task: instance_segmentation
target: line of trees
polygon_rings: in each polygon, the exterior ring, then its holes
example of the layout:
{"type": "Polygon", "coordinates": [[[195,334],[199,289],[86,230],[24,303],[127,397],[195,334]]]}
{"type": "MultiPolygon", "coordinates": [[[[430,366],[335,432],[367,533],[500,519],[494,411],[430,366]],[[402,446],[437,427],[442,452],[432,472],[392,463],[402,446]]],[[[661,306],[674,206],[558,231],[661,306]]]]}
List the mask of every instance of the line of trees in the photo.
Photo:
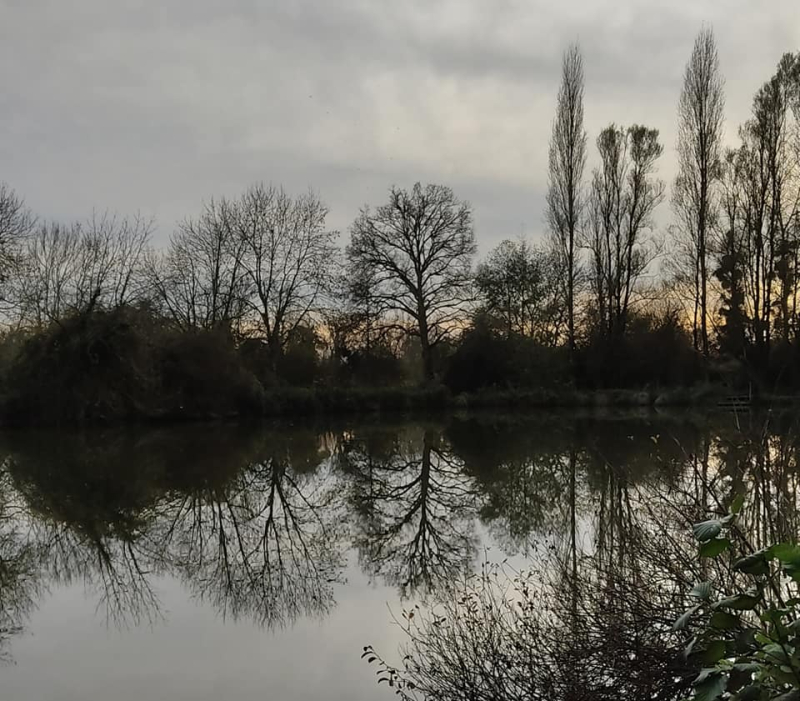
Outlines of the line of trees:
{"type": "Polygon", "coordinates": [[[721,374],[737,381],[800,382],[800,321],[797,308],[800,249],[800,54],[787,54],[754,98],[751,118],[738,129],[739,144],[729,149],[724,139],[724,84],[713,33],[703,28],[688,61],[678,105],[677,176],[669,194],[675,221],[665,236],[653,222],[668,192],[657,171],[664,149],[657,128],[611,123],[595,137],[593,154],[584,124],[584,69],[578,45],[565,51],[550,144],[545,218],[550,235],[541,242],[504,241],[477,265],[473,209],[447,186],[434,184],[390,188],[387,203],[362,208],[351,227],[346,247],[327,225],[328,209],[315,191],[295,195],[276,185],[254,184],[238,197],[209,200],[198,215],[181,222],[162,251],[151,246],[152,220],[95,213],[87,221],[68,225],[37,221],[11,187],[0,185],[0,294],[7,329],[27,336],[48,335],[47,348],[62,347],[71,320],[115,312],[146,314],[161,332],[220,337],[262,387],[284,384],[446,384],[453,390],[562,384],[621,386],[687,384],[721,374]]]}

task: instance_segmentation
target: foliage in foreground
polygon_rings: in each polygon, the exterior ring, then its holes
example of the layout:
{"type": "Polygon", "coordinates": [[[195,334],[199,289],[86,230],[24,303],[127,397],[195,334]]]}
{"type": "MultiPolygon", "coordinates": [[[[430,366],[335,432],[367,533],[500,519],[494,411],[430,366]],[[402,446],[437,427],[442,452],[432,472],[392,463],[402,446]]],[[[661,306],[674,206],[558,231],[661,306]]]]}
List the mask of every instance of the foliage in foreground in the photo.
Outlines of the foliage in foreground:
{"type": "Polygon", "coordinates": [[[679,605],[672,592],[658,592],[659,583],[644,580],[582,579],[564,571],[555,578],[542,567],[511,574],[502,566],[488,565],[478,576],[461,582],[432,608],[415,608],[404,612],[399,623],[406,637],[401,665],[393,666],[368,645],[362,653],[368,662],[377,666],[378,684],[387,683],[403,701],[455,700],[485,701],[505,699],[612,701],[621,698],[679,699],[688,690],[694,668],[677,653],[669,635],[669,616],[679,605]]]}
{"type": "Polygon", "coordinates": [[[674,629],[683,630],[694,616],[702,616],[703,629],[688,642],[685,655],[699,658],[704,665],[694,682],[693,701],[711,701],[718,698],[728,698],[743,701],[800,700],[800,600],[797,585],[800,581],[800,545],[784,542],[755,551],[748,547],[746,538],[734,523],[744,500],[740,497],[733,502],[729,515],[697,523],[692,530],[700,544],[700,557],[718,558],[734,548],[734,543],[744,543],[749,553],[733,561],[733,570],[740,574],[737,589],[722,591],[711,581],[700,582],[690,592],[697,602],[676,621],[674,629]]]}

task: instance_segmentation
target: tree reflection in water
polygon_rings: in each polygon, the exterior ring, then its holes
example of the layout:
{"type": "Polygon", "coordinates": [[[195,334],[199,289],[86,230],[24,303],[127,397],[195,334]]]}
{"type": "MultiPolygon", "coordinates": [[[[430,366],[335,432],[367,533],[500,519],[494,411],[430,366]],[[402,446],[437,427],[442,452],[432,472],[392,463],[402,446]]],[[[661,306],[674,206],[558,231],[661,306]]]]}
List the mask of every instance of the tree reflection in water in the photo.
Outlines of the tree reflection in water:
{"type": "Polygon", "coordinates": [[[335,479],[327,466],[321,466],[309,473],[299,473],[292,468],[296,457],[285,443],[271,440],[220,490],[177,495],[161,504],[159,512],[162,531],[154,533],[154,543],[163,562],[180,573],[190,589],[203,600],[211,602],[222,614],[238,618],[244,616],[268,626],[283,625],[302,615],[323,616],[333,607],[333,584],[340,580],[344,564],[342,546],[345,525],[335,479]]]}
{"type": "Polygon", "coordinates": [[[153,565],[140,537],[153,519],[153,506],[159,486],[157,476],[159,468],[155,456],[124,436],[106,436],[96,442],[85,436],[34,433],[13,437],[13,448],[7,463],[8,479],[16,489],[30,525],[28,543],[37,550],[41,575],[49,585],[59,586],[82,583],[96,590],[99,608],[104,610],[109,620],[118,625],[154,619],[159,613],[157,597],[152,586],[153,565]]]}
{"type": "Polygon", "coordinates": [[[478,547],[475,525],[478,497],[473,481],[465,474],[464,463],[453,451],[438,428],[426,427],[398,435],[378,454],[372,451],[368,440],[351,437],[343,443],[340,453],[340,465],[351,478],[350,500],[360,518],[353,541],[364,569],[373,576],[377,576],[398,587],[402,595],[408,595],[422,586],[428,587],[452,579],[470,568],[478,547]]]}
{"type": "Polygon", "coordinates": [[[686,659],[680,652],[695,631],[672,632],[672,624],[691,603],[687,593],[694,583],[712,579],[724,592],[736,577],[731,559],[699,560],[690,525],[714,512],[724,514],[734,495],[745,489],[750,496],[738,522],[746,538],[756,548],[780,538],[797,539],[797,420],[754,417],[741,431],[723,417],[715,427],[687,423],[597,425],[574,423],[569,441],[552,465],[568,465],[567,478],[545,483],[561,504],[541,513],[560,513],[559,548],[535,553],[530,567],[519,574],[488,564],[480,575],[466,578],[438,602],[401,620],[408,637],[399,669],[381,660],[371,648],[367,653],[405,699],[615,699],[627,697],[672,700],[684,698],[702,663],[702,649],[686,659]],[[571,489],[573,473],[582,489],[571,489]]]}
{"type": "Polygon", "coordinates": [[[197,597],[214,605],[223,616],[246,617],[266,626],[282,625],[301,615],[325,615],[333,605],[333,584],[341,578],[343,523],[336,497],[335,481],[326,467],[317,465],[325,459],[316,434],[304,434],[298,444],[277,434],[225,429],[210,431],[187,430],[137,434],[109,432],[80,435],[17,436],[5,474],[22,504],[20,514],[31,522],[26,546],[36,552],[40,576],[55,586],[82,582],[97,590],[98,603],[113,624],[124,625],[156,620],[161,614],[154,581],[161,574],[178,575],[197,597]],[[310,449],[314,469],[304,472],[293,469],[293,463],[307,470],[310,449]]]}
{"type": "MultiPolygon", "coordinates": [[[[350,551],[364,574],[409,596],[443,597],[438,616],[449,615],[449,638],[424,637],[432,632],[416,619],[410,650],[420,676],[410,678],[425,691],[425,678],[438,698],[453,698],[469,664],[489,661],[487,649],[508,656],[504,669],[518,669],[517,687],[503,686],[510,698],[535,691],[542,698],[614,698],[623,691],[633,697],[674,698],[685,681],[685,663],[673,655],[679,641],[667,631],[685,603],[685,590],[700,576],[730,576],[719,563],[698,562],[688,526],[711,511],[724,509],[732,492],[746,488],[749,496],[740,519],[756,547],[797,534],[798,444],[795,420],[754,417],[742,431],[724,417],[709,422],[701,418],[491,417],[406,425],[364,424],[332,429],[193,427],[165,430],[6,434],[0,454],[0,644],[24,627],[31,611],[55,586],[85,585],[113,624],[122,626],[160,619],[159,577],[177,577],[188,593],[225,616],[269,627],[287,626],[302,616],[323,617],[333,609],[350,551]],[[470,577],[483,545],[497,546],[505,556],[528,557],[532,574],[517,579],[516,597],[530,601],[523,618],[493,597],[491,631],[478,608],[465,629],[459,595],[485,596],[470,577]],[[508,648],[522,630],[538,652],[508,648]]],[[[471,670],[474,687],[497,693],[499,681],[483,667],[471,670]]]]}
{"type": "Polygon", "coordinates": [[[44,588],[40,571],[41,555],[35,541],[31,541],[27,535],[27,521],[23,509],[16,499],[7,470],[3,469],[0,473],[0,660],[6,660],[9,654],[7,647],[12,636],[20,632],[27,618],[44,588]]]}

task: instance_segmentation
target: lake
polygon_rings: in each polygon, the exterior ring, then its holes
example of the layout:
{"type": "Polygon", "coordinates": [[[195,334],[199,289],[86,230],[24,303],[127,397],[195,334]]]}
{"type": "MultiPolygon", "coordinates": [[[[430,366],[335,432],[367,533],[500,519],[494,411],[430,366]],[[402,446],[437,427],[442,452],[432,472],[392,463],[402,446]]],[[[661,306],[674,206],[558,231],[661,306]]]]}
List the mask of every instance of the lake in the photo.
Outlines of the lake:
{"type": "Polygon", "coordinates": [[[399,420],[345,419],[327,424],[278,424],[256,427],[204,425],[128,430],[6,432],[0,436],[0,656],[0,698],[5,700],[278,699],[390,699],[390,690],[376,686],[375,670],[360,659],[363,646],[372,645],[391,659],[405,636],[392,620],[417,601],[435,600],[437,592],[489,561],[520,569],[546,551],[612,551],[640,504],[656,497],[677,501],[698,471],[775,485],[778,502],[767,496],[750,508],[761,539],[797,529],[795,417],[683,414],[461,416],[399,420]]]}

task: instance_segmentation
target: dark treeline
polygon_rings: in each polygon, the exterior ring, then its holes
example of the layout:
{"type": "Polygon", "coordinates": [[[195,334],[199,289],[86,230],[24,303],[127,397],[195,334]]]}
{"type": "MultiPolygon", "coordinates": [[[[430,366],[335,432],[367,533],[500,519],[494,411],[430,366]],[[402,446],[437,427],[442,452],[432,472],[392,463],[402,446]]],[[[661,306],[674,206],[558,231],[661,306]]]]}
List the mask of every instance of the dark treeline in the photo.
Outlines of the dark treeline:
{"type": "Polygon", "coordinates": [[[736,389],[796,389],[800,383],[800,324],[797,271],[800,254],[800,54],[786,54],[753,99],[751,118],[738,129],[739,144],[728,149],[724,137],[724,83],[712,32],[702,30],[687,64],[678,105],[677,177],[670,191],[656,173],[665,148],[654,126],[609,124],[590,142],[584,127],[584,71],[577,45],[565,52],[549,151],[546,218],[549,235],[539,243],[505,240],[478,262],[472,207],[443,184],[391,187],[386,202],[361,209],[343,246],[326,224],[328,209],[315,191],[294,195],[275,185],[254,184],[238,197],[215,198],[178,225],[164,249],[151,246],[152,222],[144,218],[97,215],[74,225],[39,221],[11,188],[0,184],[0,277],[5,325],[0,364],[6,418],[25,421],[258,414],[324,406],[357,408],[362,394],[384,406],[441,403],[459,394],[628,388],[658,390],[709,383],[736,389]],[[659,232],[653,217],[669,196],[675,223],[659,232]]]}

